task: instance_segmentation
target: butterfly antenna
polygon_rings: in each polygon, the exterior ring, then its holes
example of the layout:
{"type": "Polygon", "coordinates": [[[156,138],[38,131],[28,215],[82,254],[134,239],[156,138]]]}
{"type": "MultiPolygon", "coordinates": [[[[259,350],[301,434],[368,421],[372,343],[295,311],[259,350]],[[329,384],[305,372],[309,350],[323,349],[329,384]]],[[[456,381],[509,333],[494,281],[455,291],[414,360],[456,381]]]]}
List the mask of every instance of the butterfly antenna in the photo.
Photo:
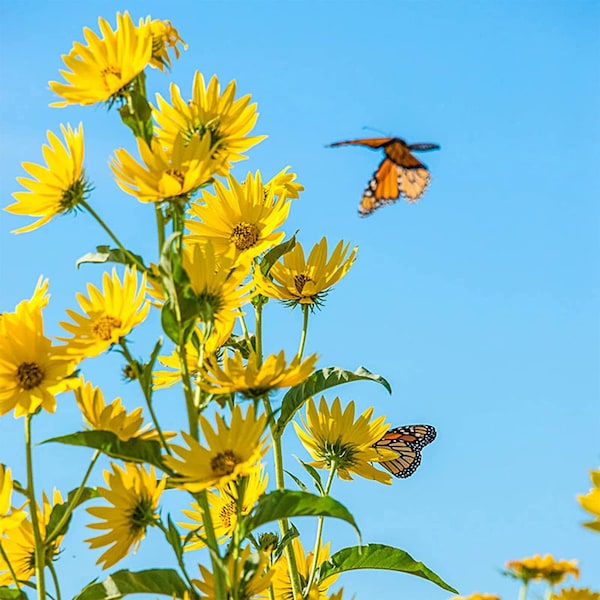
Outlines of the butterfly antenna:
{"type": "Polygon", "coordinates": [[[385,132],[377,128],[376,128],[369,126],[363,126],[362,129],[365,130],[374,132],[387,137],[395,137],[388,132],[385,132]]]}

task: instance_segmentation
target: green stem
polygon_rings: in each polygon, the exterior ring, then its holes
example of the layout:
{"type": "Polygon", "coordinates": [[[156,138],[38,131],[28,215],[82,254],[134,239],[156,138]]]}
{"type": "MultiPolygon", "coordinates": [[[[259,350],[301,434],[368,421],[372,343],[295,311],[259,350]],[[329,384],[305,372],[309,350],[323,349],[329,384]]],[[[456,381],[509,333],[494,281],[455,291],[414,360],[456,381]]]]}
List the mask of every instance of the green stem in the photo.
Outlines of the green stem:
{"type": "Polygon", "coordinates": [[[300,344],[297,356],[298,360],[301,359],[304,351],[305,343],[307,335],[309,315],[309,306],[305,304],[302,305],[303,317],[303,326],[301,335],[300,344]]]}
{"type": "Polygon", "coordinates": [[[154,207],[155,209],[155,213],[157,228],[158,251],[158,255],[160,258],[162,251],[165,240],[165,218],[159,203],[155,203],[154,207]]]}
{"type": "Polygon", "coordinates": [[[182,383],[187,412],[189,433],[195,440],[199,440],[198,409],[195,402],[195,396],[189,371],[187,357],[187,351],[184,343],[181,339],[177,346],[177,351],[180,363],[182,383]]]}
{"type": "MultiPolygon", "coordinates": [[[[324,516],[319,516],[315,544],[313,552],[313,559],[307,584],[305,590],[305,597],[309,596],[312,585],[316,575],[320,550],[321,548],[322,534],[325,518],[324,516]]],[[[337,465],[334,460],[331,464],[328,478],[323,496],[328,496],[337,469],[337,465]]]]}
{"type": "MultiPolygon", "coordinates": [[[[182,555],[178,552],[173,552],[175,553],[177,562],[186,580],[191,588],[193,585],[185,566],[182,555]]],[[[164,533],[166,541],[171,545],[169,541],[169,532],[162,521],[158,520],[155,525],[164,533]]]]}
{"type": "Polygon", "coordinates": [[[255,318],[256,324],[255,341],[257,360],[257,368],[260,368],[262,365],[263,356],[262,351],[262,305],[257,305],[255,308],[255,318]]]}
{"type": "Polygon", "coordinates": [[[519,594],[518,600],[526,600],[527,593],[528,583],[527,581],[523,581],[523,583],[520,589],[519,594]]]}
{"type": "Polygon", "coordinates": [[[33,476],[32,444],[31,435],[31,422],[33,415],[28,413],[25,420],[26,465],[27,475],[27,496],[29,500],[30,516],[34,535],[35,549],[34,553],[35,557],[35,568],[37,596],[38,600],[44,600],[46,595],[45,584],[45,546],[41,537],[40,526],[38,519],[38,510],[35,495],[33,476]]]}
{"type": "Polygon", "coordinates": [[[129,351],[125,338],[120,338],[120,344],[123,355],[132,369],[139,384],[154,426],[158,434],[162,446],[168,454],[172,454],[170,449],[161,429],[160,425],[152,405],[152,390],[151,386],[147,391],[142,382],[142,374],[138,362],[134,359],[129,351]]]}
{"type": "Polygon", "coordinates": [[[80,485],[73,498],[62,517],[55,527],[54,530],[47,535],[45,542],[47,546],[53,542],[60,535],[62,530],[67,523],[74,509],[77,507],[85,489],[85,485],[93,469],[93,468],[101,453],[99,450],[96,450],[80,485]]]}
{"type": "Polygon", "coordinates": [[[2,546],[2,544],[0,541],[0,555],[3,559],[8,568],[14,583],[18,590],[21,590],[21,586],[19,581],[6,552],[2,546]]]}
{"type": "Polygon", "coordinates": [[[50,561],[48,565],[53,581],[56,593],[56,600],[61,600],[60,586],[56,571],[52,562],[50,561]]]}
{"type": "Polygon", "coordinates": [[[227,598],[223,571],[220,563],[221,558],[210,511],[206,490],[200,492],[193,495],[197,502],[202,514],[202,519],[207,545],[210,550],[211,559],[215,589],[215,600],[223,600],[227,598]]]}
{"type": "MultiPolygon", "coordinates": [[[[276,484],[278,490],[283,490],[285,486],[284,477],[283,458],[281,442],[281,438],[275,434],[276,429],[276,425],[271,405],[267,395],[263,396],[263,402],[271,429],[275,467],[276,484]]],[[[292,587],[293,596],[294,600],[300,600],[302,597],[302,590],[297,562],[294,553],[292,545],[288,544],[285,551],[292,587]]],[[[262,363],[262,306],[258,304],[255,308],[256,332],[255,331],[257,363],[258,368],[262,363]]],[[[289,528],[289,522],[287,518],[279,519],[279,524],[282,537],[285,536],[289,528]]]]}
{"type": "Polygon", "coordinates": [[[85,200],[81,200],[79,204],[94,218],[116,244],[123,254],[128,257],[131,263],[135,265],[140,269],[145,272],[146,268],[139,260],[124,247],[112,231],[94,210],[85,200]]]}

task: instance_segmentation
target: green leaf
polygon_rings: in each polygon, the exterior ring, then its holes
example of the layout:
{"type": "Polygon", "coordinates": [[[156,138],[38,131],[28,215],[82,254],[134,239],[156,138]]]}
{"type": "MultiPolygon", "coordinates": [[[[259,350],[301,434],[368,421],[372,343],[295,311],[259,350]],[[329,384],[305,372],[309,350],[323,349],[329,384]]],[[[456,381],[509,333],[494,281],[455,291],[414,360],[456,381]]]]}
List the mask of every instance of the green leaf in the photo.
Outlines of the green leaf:
{"type": "Polygon", "coordinates": [[[296,457],[298,461],[309,474],[313,480],[318,491],[323,495],[324,493],[324,487],[319,473],[317,469],[316,469],[311,465],[307,463],[296,457]]]}
{"type": "Polygon", "coordinates": [[[237,350],[242,354],[243,358],[247,359],[251,351],[255,351],[255,337],[253,334],[249,336],[249,340],[244,336],[240,336],[232,334],[226,342],[224,346],[237,350]]]}
{"type": "Polygon", "coordinates": [[[73,600],[116,600],[129,594],[144,593],[164,595],[171,597],[182,598],[187,588],[184,582],[174,569],[150,569],[137,572],[131,572],[127,570],[121,570],[107,577],[104,581],[99,583],[93,582],[86,586],[73,600]]]}
{"type": "Polygon", "coordinates": [[[168,528],[166,538],[169,543],[172,547],[178,559],[181,559],[183,555],[183,551],[181,535],[179,531],[172,520],[171,516],[168,514],[168,528]]]}
{"type": "Polygon", "coordinates": [[[300,489],[300,490],[305,492],[310,493],[308,487],[297,477],[292,473],[290,471],[284,470],[284,471],[287,475],[293,479],[293,481],[297,484],[300,489]]]}
{"type": "MultiPolygon", "coordinates": [[[[55,535],[64,535],[68,529],[72,514],[64,525],[61,531],[55,533],[55,529],[71,504],[79,489],[77,488],[70,491],[67,497],[67,501],[63,503],[55,505],[52,509],[48,523],[45,530],[53,536],[55,535]]],[[[99,496],[98,492],[93,488],[85,487],[81,495],[76,504],[72,507],[73,509],[85,502],[99,496]]]]}
{"type": "Polygon", "coordinates": [[[408,553],[397,548],[381,544],[367,544],[369,545],[345,548],[337,552],[327,561],[321,564],[319,572],[319,581],[342,572],[359,569],[382,569],[407,573],[429,580],[445,590],[458,595],[458,592],[422,563],[414,560],[408,553]]]}
{"type": "Polygon", "coordinates": [[[314,372],[306,381],[289,389],[282,399],[281,412],[275,434],[280,436],[286,426],[296,413],[310,397],[327,389],[347,382],[365,380],[370,380],[382,384],[391,395],[391,386],[382,376],[374,374],[361,366],[353,372],[337,367],[324,368],[314,372]]]}
{"type": "Polygon", "coordinates": [[[129,462],[146,463],[156,466],[162,470],[169,472],[162,460],[160,443],[156,441],[133,438],[127,441],[121,441],[115,433],[107,431],[83,431],[44,440],[40,443],[48,443],[52,442],[97,449],[111,457],[129,462]]]}
{"type": "Polygon", "coordinates": [[[258,527],[279,519],[303,516],[324,516],[342,519],[352,525],[360,537],[360,532],[352,515],[345,506],[328,496],[323,497],[301,491],[277,490],[264,495],[259,499],[258,503],[245,520],[246,531],[252,531],[258,527]]]}
{"type": "Polygon", "coordinates": [[[84,255],[76,261],[76,268],[79,268],[82,264],[91,263],[102,263],[111,262],[128,265],[134,265],[138,267],[145,268],[142,256],[133,253],[129,251],[125,252],[120,249],[113,248],[113,249],[106,245],[96,246],[96,252],[91,252],[84,255]]]}
{"type": "Polygon", "coordinates": [[[141,365],[140,384],[145,393],[146,397],[150,397],[152,392],[153,376],[152,376],[155,364],[163,343],[162,338],[159,338],[156,343],[151,355],[149,361],[141,365]]]}
{"type": "Polygon", "coordinates": [[[293,249],[296,243],[296,235],[298,232],[297,230],[292,237],[271,249],[266,253],[260,262],[260,267],[262,274],[266,276],[272,267],[279,258],[293,249]]]}
{"type": "Polygon", "coordinates": [[[21,590],[6,587],[5,585],[0,588],[0,600],[28,600],[27,595],[21,590]]]}

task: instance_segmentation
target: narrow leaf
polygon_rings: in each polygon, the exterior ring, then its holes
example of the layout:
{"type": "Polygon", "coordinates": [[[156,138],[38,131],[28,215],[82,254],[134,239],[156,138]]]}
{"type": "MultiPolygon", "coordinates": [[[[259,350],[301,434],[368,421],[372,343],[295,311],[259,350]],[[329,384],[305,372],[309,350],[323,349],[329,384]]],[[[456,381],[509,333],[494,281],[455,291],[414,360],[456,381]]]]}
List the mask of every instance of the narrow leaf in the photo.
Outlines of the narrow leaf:
{"type": "Polygon", "coordinates": [[[324,493],[324,487],[319,473],[317,469],[316,469],[311,465],[307,463],[296,457],[298,461],[309,474],[313,480],[318,491],[323,495],[324,493]]]}
{"type": "Polygon", "coordinates": [[[91,252],[84,255],[76,261],[76,267],[79,268],[82,264],[91,263],[102,263],[111,262],[128,265],[135,265],[139,267],[145,268],[142,257],[129,251],[124,252],[120,249],[113,248],[113,249],[106,245],[100,245],[96,247],[96,252],[91,252]]]}
{"type": "Polygon", "coordinates": [[[276,246],[267,252],[260,262],[260,267],[262,274],[266,276],[272,267],[279,258],[293,249],[296,243],[296,233],[289,239],[276,246]]]}
{"type": "Polygon", "coordinates": [[[251,531],[267,523],[284,518],[304,516],[324,516],[342,519],[352,525],[360,537],[360,532],[352,515],[345,506],[328,496],[323,497],[301,491],[277,490],[264,495],[260,498],[257,505],[246,519],[246,530],[251,531]]]}
{"type": "Polygon", "coordinates": [[[361,366],[354,372],[337,367],[324,368],[316,371],[303,383],[293,387],[283,396],[281,408],[281,414],[277,424],[276,435],[281,435],[285,427],[297,412],[309,398],[329,388],[352,381],[369,380],[382,384],[391,395],[391,386],[382,376],[374,374],[361,366]]]}
{"type": "MultiPolygon", "coordinates": [[[[46,532],[52,532],[53,534],[56,527],[73,501],[78,489],[72,489],[67,496],[67,502],[55,505],[52,509],[48,523],[46,527],[46,532]]],[[[99,496],[98,492],[93,488],[85,487],[80,497],[77,502],[72,508],[75,508],[88,500],[99,496]]],[[[68,529],[71,518],[70,516],[69,519],[65,524],[61,531],[56,533],[60,535],[64,535],[68,529]]]]}
{"type": "Polygon", "coordinates": [[[121,441],[115,433],[107,431],[84,431],[44,440],[41,444],[53,442],[97,449],[111,457],[130,462],[148,463],[158,467],[163,471],[167,470],[162,460],[160,443],[156,441],[133,438],[127,441],[121,441]]]}
{"type": "Polygon", "coordinates": [[[150,569],[138,572],[131,572],[127,570],[121,570],[111,575],[102,582],[97,583],[93,582],[84,588],[73,600],[115,600],[130,594],[142,593],[155,594],[178,598],[182,598],[187,588],[184,582],[174,569],[150,569]]]}
{"type": "Polygon", "coordinates": [[[3,586],[0,589],[0,600],[28,600],[27,595],[21,590],[20,590],[3,586]]]}
{"type": "Polygon", "coordinates": [[[359,569],[382,569],[407,573],[426,579],[436,584],[440,587],[452,593],[458,594],[458,592],[422,563],[414,560],[408,553],[397,548],[381,544],[369,544],[364,546],[358,546],[345,548],[337,552],[327,561],[321,564],[319,574],[319,581],[342,572],[359,569]]]}

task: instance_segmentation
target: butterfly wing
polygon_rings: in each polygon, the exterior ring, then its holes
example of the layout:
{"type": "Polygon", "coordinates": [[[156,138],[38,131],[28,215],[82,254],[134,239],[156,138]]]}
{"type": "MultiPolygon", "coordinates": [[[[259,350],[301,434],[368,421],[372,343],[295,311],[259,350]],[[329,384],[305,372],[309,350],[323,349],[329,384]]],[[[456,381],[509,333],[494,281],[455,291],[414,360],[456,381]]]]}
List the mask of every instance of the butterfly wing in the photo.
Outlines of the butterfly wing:
{"type": "Polygon", "coordinates": [[[398,173],[398,168],[392,161],[386,158],[380,164],[377,170],[373,175],[366,188],[358,208],[359,216],[364,217],[370,215],[373,211],[382,206],[393,203],[400,197],[400,191],[398,173]]]}
{"type": "Polygon", "coordinates": [[[381,148],[395,139],[390,137],[383,137],[379,138],[368,138],[349,140],[339,142],[330,144],[326,147],[336,147],[348,145],[359,145],[369,147],[373,149],[381,148]]]}
{"type": "Polygon", "coordinates": [[[396,428],[391,430],[383,436],[384,437],[375,444],[375,448],[385,448],[390,449],[398,453],[398,457],[391,461],[380,462],[380,464],[395,476],[401,478],[406,478],[412,475],[421,463],[421,450],[435,439],[436,435],[436,431],[434,427],[429,425],[409,425],[396,428]]]}
{"type": "Polygon", "coordinates": [[[364,218],[380,207],[396,202],[400,197],[404,197],[408,203],[413,203],[418,201],[427,188],[431,177],[426,167],[418,168],[405,168],[398,165],[390,159],[386,158],[382,161],[366,187],[358,209],[359,215],[364,218]]]}

